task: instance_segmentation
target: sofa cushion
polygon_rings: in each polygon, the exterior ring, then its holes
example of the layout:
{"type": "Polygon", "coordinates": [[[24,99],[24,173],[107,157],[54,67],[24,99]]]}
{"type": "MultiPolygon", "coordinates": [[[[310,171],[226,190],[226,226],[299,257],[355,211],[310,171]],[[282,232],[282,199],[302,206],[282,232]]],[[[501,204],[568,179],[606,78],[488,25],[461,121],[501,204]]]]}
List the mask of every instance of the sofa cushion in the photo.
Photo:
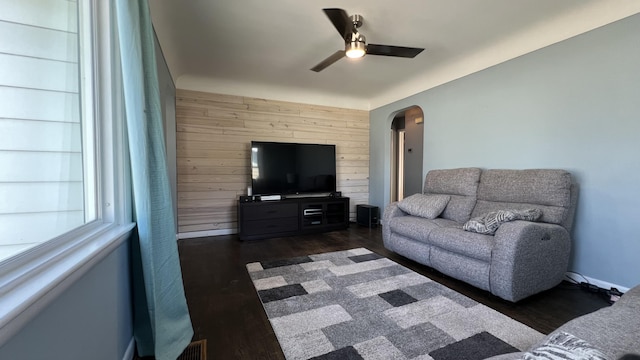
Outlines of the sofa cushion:
{"type": "Polygon", "coordinates": [[[543,213],[538,209],[526,209],[524,210],[501,210],[490,212],[480,217],[470,219],[463,226],[463,230],[483,234],[494,235],[502,223],[516,220],[537,221],[543,213]]]}
{"type": "Polygon", "coordinates": [[[451,195],[451,198],[447,206],[441,215],[441,217],[463,223],[470,219],[472,211],[476,203],[476,198],[471,196],[451,195]]]}
{"type": "Polygon", "coordinates": [[[400,216],[402,217],[393,218],[389,224],[392,232],[422,242],[427,242],[430,233],[433,229],[440,228],[437,222],[420,217],[412,216],[400,216]]]}
{"type": "Polygon", "coordinates": [[[566,170],[550,169],[504,170],[497,169],[483,170],[477,192],[477,202],[471,216],[478,217],[489,212],[504,209],[517,209],[538,208],[542,210],[543,214],[540,221],[550,223],[565,225],[570,214],[572,205],[571,191],[572,183],[570,174],[566,170]]]}
{"type": "Polygon", "coordinates": [[[452,220],[446,219],[440,217],[432,220],[430,220],[440,227],[449,227],[461,229],[462,228],[462,224],[452,220]]]}
{"type": "Polygon", "coordinates": [[[495,240],[493,236],[467,232],[460,228],[448,227],[446,228],[441,227],[433,229],[429,235],[428,242],[433,246],[438,247],[453,253],[460,254],[479,260],[490,262],[495,240]]]}
{"type": "Polygon", "coordinates": [[[451,197],[447,195],[434,195],[414,194],[402,200],[398,203],[398,207],[405,212],[411,215],[422,217],[428,219],[433,219],[439,216],[447,205],[451,197]]]}
{"type": "Polygon", "coordinates": [[[564,332],[557,332],[547,339],[544,343],[533,349],[523,354],[520,359],[525,360],[548,359],[586,360],[608,360],[604,353],[597,349],[587,342],[571,334],[564,332]]]}
{"type": "Polygon", "coordinates": [[[468,220],[475,205],[478,183],[480,179],[481,169],[477,168],[460,168],[458,169],[446,169],[432,170],[428,172],[425,178],[424,189],[424,194],[441,194],[450,195],[451,199],[441,215],[441,217],[463,223],[468,220]]]}

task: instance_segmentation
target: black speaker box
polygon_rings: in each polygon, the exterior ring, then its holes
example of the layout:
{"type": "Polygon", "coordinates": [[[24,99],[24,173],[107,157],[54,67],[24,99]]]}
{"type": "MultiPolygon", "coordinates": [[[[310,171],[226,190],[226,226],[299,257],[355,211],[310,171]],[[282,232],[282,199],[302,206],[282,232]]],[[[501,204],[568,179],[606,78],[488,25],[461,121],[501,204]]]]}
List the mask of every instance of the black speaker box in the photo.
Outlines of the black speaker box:
{"type": "Polygon", "coordinates": [[[379,209],[377,206],[365,205],[356,205],[356,221],[358,225],[365,226],[371,228],[378,226],[379,213],[379,209]]]}
{"type": "Polygon", "coordinates": [[[253,202],[254,200],[254,196],[243,196],[241,195],[239,200],[241,201],[239,202],[253,202]]]}

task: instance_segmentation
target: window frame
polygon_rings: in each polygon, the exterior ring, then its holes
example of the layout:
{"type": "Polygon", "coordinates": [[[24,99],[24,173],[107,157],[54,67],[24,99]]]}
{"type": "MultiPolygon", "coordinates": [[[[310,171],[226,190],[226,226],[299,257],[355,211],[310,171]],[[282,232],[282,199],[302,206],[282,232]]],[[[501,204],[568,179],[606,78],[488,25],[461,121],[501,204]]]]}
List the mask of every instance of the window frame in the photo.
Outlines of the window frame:
{"type": "Polygon", "coordinates": [[[111,1],[91,0],[79,0],[89,13],[91,28],[92,51],[93,103],[95,153],[90,155],[95,161],[95,181],[93,186],[96,194],[95,220],[13,256],[0,263],[0,347],[13,336],[44,308],[98,263],[129,238],[131,232],[135,225],[132,221],[130,176],[124,118],[124,109],[119,55],[114,23],[114,14],[111,1]]]}

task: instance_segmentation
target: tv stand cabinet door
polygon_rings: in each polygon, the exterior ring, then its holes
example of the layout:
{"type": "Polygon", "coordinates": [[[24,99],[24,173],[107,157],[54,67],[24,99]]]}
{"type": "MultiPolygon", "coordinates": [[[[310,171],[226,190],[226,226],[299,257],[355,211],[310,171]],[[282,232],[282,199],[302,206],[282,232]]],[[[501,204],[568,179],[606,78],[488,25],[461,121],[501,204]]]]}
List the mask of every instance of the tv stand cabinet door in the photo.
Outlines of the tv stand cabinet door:
{"type": "Polygon", "coordinates": [[[264,202],[238,203],[238,216],[239,236],[241,240],[261,239],[272,237],[292,235],[298,232],[299,228],[298,213],[299,215],[299,207],[298,202],[282,201],[275,201],[271,202],[264,202]]]}
{"type": "Polygon", "coordinates": [[[349,224],[349,197],[342,197],[336,198],[330,197],[328,198],[303,198],[300,203],[301,229],[304,233],[329,231],[348,228],[349,224]],[[307,209],[307,214],[304,213],[307,209]]]}

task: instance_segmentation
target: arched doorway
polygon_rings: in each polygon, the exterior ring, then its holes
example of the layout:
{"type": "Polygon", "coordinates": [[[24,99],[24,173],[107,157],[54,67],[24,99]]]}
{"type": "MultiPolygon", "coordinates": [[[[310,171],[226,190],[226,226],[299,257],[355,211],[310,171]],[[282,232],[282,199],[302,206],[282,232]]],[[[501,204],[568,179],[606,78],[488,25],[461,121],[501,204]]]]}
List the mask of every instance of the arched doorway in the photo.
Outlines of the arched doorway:
{"type": "Polygon", "coordinates": [[[395,115],[391,125],[391,184],[390,201],[398,201],[413,194],[422,192],[423,146],[424,133],[423,124],[424,117],[422,109],[418,106],[414,106],[398,113],[395,115]]]}

